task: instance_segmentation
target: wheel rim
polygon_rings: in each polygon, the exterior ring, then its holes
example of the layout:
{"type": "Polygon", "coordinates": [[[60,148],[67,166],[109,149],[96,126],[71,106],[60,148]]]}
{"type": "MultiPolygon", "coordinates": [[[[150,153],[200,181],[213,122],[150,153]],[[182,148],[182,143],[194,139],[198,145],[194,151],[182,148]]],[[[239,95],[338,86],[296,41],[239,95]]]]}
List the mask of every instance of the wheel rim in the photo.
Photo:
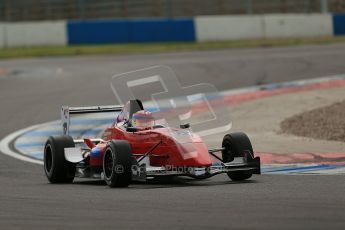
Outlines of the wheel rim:
{"type": "Polygon", "coordinates": [[[104,158],[104,170],[105,178],[110,179],[112,175],[113,172],[114,158],[111,150],[108,149],[105,153],[104,158]]]}
{"type": "Polygon", "coordinates": [[[222,146],[224,149],[222,152],[223,160],[226,162],[233,160],[232,158],[234,157],[232,157],[231,146],[230,148],[231,144],[227,141],[225,141],[226,142],[223,142],[222,146]]]}
{"type": "Polygon", "coordinates": [[[52,168],[53,162],[52,150],[50,145],[47,145],[45,149],[44,164],[45,169],[48,174],[50,173],[52,168]]]}

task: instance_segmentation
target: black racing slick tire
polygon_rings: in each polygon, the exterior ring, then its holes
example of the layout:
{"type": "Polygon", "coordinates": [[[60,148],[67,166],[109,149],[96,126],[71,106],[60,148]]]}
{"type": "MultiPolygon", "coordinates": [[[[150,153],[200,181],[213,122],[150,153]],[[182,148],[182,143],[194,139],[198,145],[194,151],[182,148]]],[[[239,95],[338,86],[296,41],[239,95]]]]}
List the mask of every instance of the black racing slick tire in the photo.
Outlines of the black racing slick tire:
{"type": "Polygon", "coordinates": [[[50,136],[45,144],[44,153],[44,170],[47,177],[50,183],[69,183],[73,182],[75,176],[76,168],[76,164],[69,162],[65,160],[64,152],[64,148],[75,147],[75,145],[72,137],[68,136],[60,136],[54,137],[50,136]]]}
{"type": "Polygon", "coordinates": [[[128,187],[131,181],[132,177],[132,159],[133,161],[132,151],[130,145],[127,141],[121,140],[111,140],[107,145],[104,152],[103,161],[103,171],[104,179],[109,186],[113,188],[114,187],[128,187]]]}
{"type": "MultiPolygon", "coordinates": [[[[230,162],[234,160],[234,157],[241,157],[246,155],[246,153],[250,153],[253,157],[253,149],[250,141],[248,137],[245,133],[239,132],[237,133],[233,133],[225,135],[222,142],[222,148],[225,148],[222,152],[222,158],[225,163],[230,162]]],[[[236,171],[232,172],[227,173],[229,177],[232,181],[242,181],[248,179],[252,176],[252,172],[250,171],[236,171]]]]}

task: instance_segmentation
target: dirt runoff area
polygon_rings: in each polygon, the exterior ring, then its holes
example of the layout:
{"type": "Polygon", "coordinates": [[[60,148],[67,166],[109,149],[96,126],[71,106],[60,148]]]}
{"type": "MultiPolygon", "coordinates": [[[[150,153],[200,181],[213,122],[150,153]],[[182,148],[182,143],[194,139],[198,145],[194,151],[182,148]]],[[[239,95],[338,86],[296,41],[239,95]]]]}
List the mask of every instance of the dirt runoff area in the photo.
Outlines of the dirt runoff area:
{"type": "Polygon", "coordinates": [[[344,101],[335,103],[329,106],[323,107],[299,114],[284,120],[281,124],[281,128],[283,132],[294,135],[299,136],[308,137],[316,139],[320,139],[338,141],[345,142],[345,99],[344,101]]]}

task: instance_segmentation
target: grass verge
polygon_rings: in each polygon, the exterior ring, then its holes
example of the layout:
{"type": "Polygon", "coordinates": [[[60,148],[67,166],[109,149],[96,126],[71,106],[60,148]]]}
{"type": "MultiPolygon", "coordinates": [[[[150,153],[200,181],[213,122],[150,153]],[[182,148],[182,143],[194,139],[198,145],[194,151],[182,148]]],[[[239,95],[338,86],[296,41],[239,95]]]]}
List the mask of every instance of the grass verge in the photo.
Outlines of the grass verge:
{"type": "Polygon", "coordinates": [[[205,50],[243,48],[268,47],[291,46],[313,44],[320,44],[345,43],[345,36],[343,37],[332,37],[310,38],[300,38],[278,39],[246,40],[229,41],[209,42],[203,42],[197,43],[193,42],[169,43],[156,43],[134,44],[123,44],[101,45],[89,45],[67,46],[47,46],[33,47],[11,48],[4,48],[0,49],[0,58],[3,59],[13,58],[34,57],[57,56],[89,55],[102,54],[139,54],[158,53],[184,51],[205,50]]]}

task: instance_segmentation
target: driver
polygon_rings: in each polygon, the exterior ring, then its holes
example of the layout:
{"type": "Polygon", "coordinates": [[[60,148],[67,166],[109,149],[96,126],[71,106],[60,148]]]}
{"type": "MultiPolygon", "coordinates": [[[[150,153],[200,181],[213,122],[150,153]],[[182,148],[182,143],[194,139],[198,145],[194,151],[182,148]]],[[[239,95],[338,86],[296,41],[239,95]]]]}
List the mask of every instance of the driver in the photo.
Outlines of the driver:
{"type": "Polygon", "coordinates": [[[151,129],[154,125],[154,118],[151,112],[143,110],[141,110],[133,114],[132,119],[132,126],[140,130],[151,129]]]}

